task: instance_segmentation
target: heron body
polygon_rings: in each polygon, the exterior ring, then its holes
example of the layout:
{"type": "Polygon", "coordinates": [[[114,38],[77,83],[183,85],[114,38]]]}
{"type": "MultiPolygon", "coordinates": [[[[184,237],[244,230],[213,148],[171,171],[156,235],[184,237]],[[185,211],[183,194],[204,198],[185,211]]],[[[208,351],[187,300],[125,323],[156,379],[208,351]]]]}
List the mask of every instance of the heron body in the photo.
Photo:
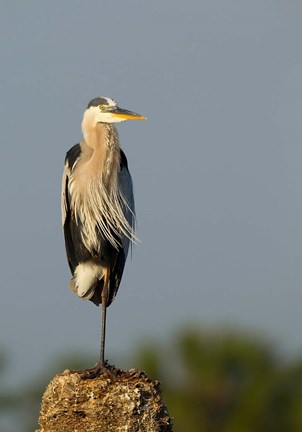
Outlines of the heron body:
{"type": "Polygon", "coordinates": [[[82,128],[84,139],[67,152],[62,184],[62,219],[67,257],[72,276],[70,283],[70,289],[82,299],[90,300],[97,305],[102,304],[102,330],[101,359],[92,375],[98,374],[105,365],[104,356],[106,315],[106,308],[113,302],[121,281],[130,243],[136,240],[134,229],[135,221],[135,212],[132,179],[128,167],[126,156],[120,147],[118,134],[114,123],[129,120],[143,120],[143,116],[118,107],[115,101],[108,98],[100,97],[92,100],[88,105],[83,117],[82,128]]]}

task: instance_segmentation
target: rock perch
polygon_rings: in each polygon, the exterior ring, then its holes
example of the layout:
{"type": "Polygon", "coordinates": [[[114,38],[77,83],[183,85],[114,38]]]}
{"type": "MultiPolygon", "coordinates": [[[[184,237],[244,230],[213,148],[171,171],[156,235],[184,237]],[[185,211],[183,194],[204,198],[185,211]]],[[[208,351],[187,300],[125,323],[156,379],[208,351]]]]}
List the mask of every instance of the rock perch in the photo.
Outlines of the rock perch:
{"type": "Polygon", "coordinates": [[[49,384],[43,396],[39,424],[41,428],[39,432],[141,432],[172,432],[172,422],[162,400],[158,381],[152,381],[142,372],[132,369],[127,372],[111,367],[113,374],[104,374],[92,379],[82,380],[79,372],[74,372],[67,370],[55,376],[49,384]]]}

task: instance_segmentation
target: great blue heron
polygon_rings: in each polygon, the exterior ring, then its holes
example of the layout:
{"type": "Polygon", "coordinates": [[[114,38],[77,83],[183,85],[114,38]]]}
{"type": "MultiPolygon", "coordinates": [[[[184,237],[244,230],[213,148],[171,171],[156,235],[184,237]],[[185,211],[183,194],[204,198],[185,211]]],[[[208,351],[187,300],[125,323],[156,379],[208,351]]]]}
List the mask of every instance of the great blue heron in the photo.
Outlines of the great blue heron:
{"type": "Polygon", "coordinates": [[[130,242],[134,242],[136,238],[134,233],[135,213],[132,181],[125,154],[120,148],[118,134],[114,123],[130,120],[142,120],[146,118],[142,115],[120,108],[114,100],[104,97],[98,97],[90,101],[84,114],[82,124],[83,140],[68,151],[66,157],[62,185],[62,222],[68,261],[72,276],[70,283],[70,289],[82,299],[90,300],[97,305],[102,304],[102,330],[100,359],[96,366],[87,373],[87,377],[93,377],[102,372],[106,366],[104,357],[105,343],[106,309],[114,300],[120,284],[128,252],[130,242]]]}

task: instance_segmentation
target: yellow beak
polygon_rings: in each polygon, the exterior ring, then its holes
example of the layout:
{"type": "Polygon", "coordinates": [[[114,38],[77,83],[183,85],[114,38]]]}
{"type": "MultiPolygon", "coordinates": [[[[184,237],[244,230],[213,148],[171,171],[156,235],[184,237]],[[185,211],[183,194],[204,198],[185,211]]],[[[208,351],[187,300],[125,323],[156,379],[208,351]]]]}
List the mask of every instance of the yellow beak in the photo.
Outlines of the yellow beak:
{"type": "Polygon", "coordinates": [[[140,114],[124,109],[117,107],[116,108],[111,111],[111,112],[114,117],[121,118],[127,120],[146,120],[146,117],[140,114]]]}

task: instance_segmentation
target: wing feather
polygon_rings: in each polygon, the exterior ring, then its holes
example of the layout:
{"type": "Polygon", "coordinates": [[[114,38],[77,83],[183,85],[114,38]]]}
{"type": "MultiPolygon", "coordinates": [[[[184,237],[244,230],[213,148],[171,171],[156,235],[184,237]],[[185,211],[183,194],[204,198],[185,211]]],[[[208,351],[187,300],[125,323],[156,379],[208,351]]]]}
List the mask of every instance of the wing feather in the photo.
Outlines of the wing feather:
{"type": "MultiPolygon", "coordinates": [[[[126,157],[123,151],[121,149],[121,154],[120,169],[119,173],[118,178],[119,189],[125,201],[123,208],[125,216],[130,226],[133,227],[135,226],[135,208],[133,188],[132,179],[130,173],[128,169],[128,165],[126,157]]],[[[129,238],[123,235],[121,241],[122,239],[122,248],[117,252],[113,266],[111,272],[110,288],[109,305],[113,301],[117,293],[122,277],[128,253],[130,242],[129,238]]]]}
{"type": "Polygon", "coordinates": [[[62,227],[64,227],[65,222],[68,209],[66,192],[68,181],[68,179],[70,175],[70,170],[67,163],[65,163],[62,180],[61,197],[61,209],[62,223],[62,227]]]}
{"type": "Polygon", "coordinates": [[[80,144],[77,144],[70,149],[66,154],[65,163],[62,181],[61,204],[62,222],[62,226],[64,233],[66,253],[70,269],[73,274],[76,267],[78,263],[77,257],[75,253],[75,247],[72,232],[71,214],[70,201],[70,194],[68,184],[71,171],[75,163],[80,156],[81,152],[80,144]]]}

